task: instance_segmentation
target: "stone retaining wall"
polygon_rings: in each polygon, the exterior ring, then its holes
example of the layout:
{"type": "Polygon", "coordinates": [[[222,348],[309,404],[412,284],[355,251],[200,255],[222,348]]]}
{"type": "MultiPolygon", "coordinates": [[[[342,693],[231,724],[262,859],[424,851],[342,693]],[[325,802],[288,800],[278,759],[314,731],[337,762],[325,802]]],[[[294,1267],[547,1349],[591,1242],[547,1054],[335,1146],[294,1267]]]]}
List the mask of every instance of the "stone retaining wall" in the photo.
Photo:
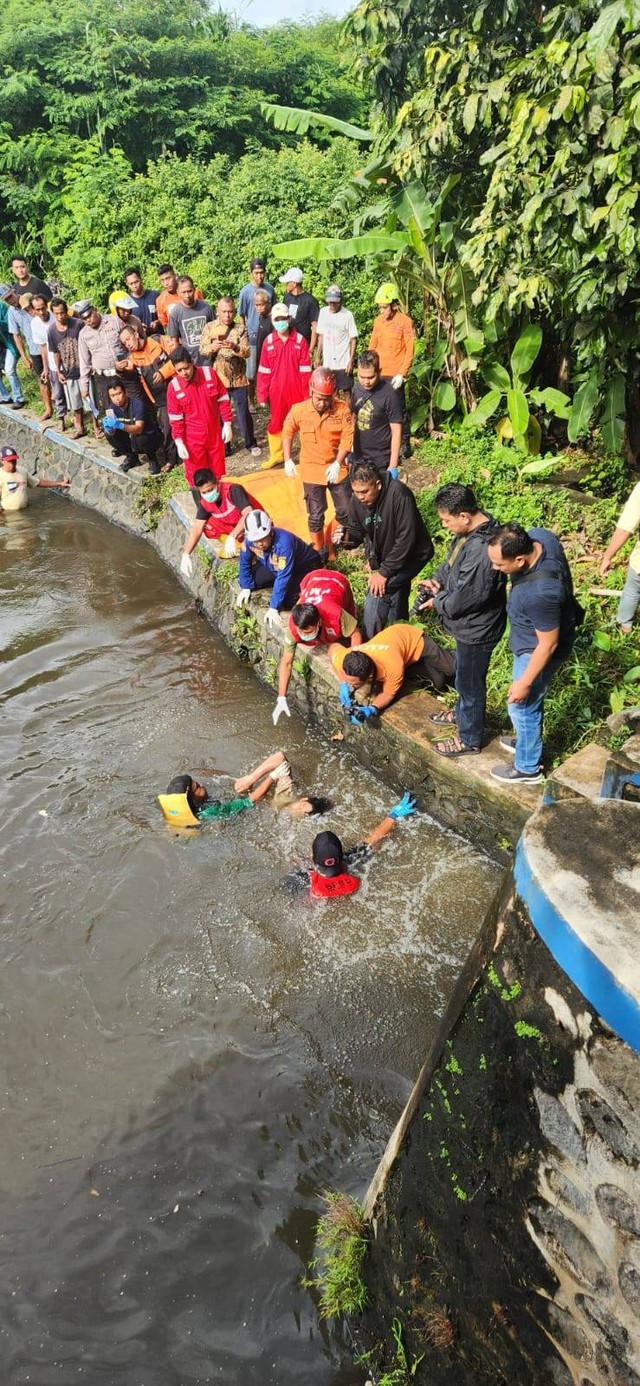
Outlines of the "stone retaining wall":
{"type": "MultiPolygon", "coordinates": [[[[322,651],[297,658],[289,696],[301,715],[328,737],[337,737],[347,751],[401,793],[410,786],[426,810],[505,864],[527,818],[540,801],[540,791],[528,787],[498,788],[487,772],[497,756],[494,749],[464,762],[443,761],[431,748],[427,714],[439,704],[424,691],[412,692],[387,711],[374,727],[353,727],[341,715],[335,679],[322,651]]],[[[154,530],[136,511],[136,501],[143,476],[137,471],[123,474],[103,446],[88,440],[79,443],[50,430],[43,434],[35,419],[0,405],[0,441],[15,443],[25,464],[48,479],[71,478],[70,498],[90,507],[153,545],[167,564],[178,572],[186,530],[193,516],[193,502],[187,489],[171,501],[154,530]]],[[[229,579],[229,565],[222,564],[220,582],[205,564],[197,563],[195,577],[186,584],[204,613],[240,655],[251,662],[260,678],[273,685],[283,637],[265,630],[263,620],[266,598],[258,596],[252,600],[248,616],[239,617],[234,604],[237,584],[229,579]]],[[[212,550],[201,540],[201,550],[212,550]]]]}

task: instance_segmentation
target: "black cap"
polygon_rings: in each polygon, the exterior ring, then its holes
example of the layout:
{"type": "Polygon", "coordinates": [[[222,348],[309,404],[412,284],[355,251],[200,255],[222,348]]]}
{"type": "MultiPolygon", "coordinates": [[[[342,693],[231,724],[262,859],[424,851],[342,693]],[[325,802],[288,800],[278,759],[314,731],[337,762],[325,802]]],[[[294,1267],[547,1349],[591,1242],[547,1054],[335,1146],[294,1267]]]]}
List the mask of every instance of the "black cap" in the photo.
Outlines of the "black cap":
{"type": "Polygon", "coordinates": [[[266,265],[265,260],[261,257],[254,257],[250,263],[250,271],[257,267],[261,268],[264,270],[266,269],[266,265]]]}
{"type": "Polygon", "coordinates": [[[339,838],[332,832],[326,831],[318,834],[314,840],[312,850],[313,861],[315,866],[321,874],[330,877],[336,876],[343,871],[343,849],[339,838]]]}
{"type": "Polygon", "coordinates": [[[4,461],[7,460],[11,461],[15,460],[15,461],[19,460],[19,455],[15,446],[11,445],[1,447],[0,452],[0,460],[4,461]]]}

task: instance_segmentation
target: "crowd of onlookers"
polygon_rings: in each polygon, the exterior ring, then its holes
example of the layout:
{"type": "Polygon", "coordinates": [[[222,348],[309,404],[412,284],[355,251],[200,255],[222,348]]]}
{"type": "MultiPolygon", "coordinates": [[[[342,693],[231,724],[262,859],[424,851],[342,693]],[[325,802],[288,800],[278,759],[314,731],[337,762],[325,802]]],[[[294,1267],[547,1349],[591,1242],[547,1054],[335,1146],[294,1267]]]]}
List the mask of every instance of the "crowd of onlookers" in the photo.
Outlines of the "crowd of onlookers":
{"type": "MultiPolygon", "coordinates": [[[[197,506],[180,567],[184,576],[192,576],[192,552],[203,535],[214,542],[221,557],[239,557],[239,607],[248,604],[255,589],[271,589],[266,624],[278,628],[288,612],[274,720],[289,712],[287,693],[296,646],[328,645],[346,715],[359,726],[376,718],[396,697],[406,678],[420,677],[439,690],[455,684],[457,706],[436,709],[430,719],[442,734],[433,749],[448,759],[480,753],[485,733],[486,683],[491,656],[509,623],[514,672],[507,703],[514,732],[500,743],[515,759],[491,771],[497,781],[534,783],[542,777],[544,699],[550,680],[571,651],[581,617],[563,547],[551,530],[523,528],[486,512],[467,485],[442,486],[434,498],[441,522],[452,537],[447,558],[420,586],[411,614],[429,612],[455,646],[441,645],[409,619],[410,589],[433,556],[433,545],[412,490],[399,478],[398,467],[411,448],[405,386],[414,355],[414,329],[393,283],[382,283],[375,296],[377,314],[366,350],[360,350],[358,327],[338,285],[328,287],[323,306],[304,286],[303,270],[292,266],[278,280],[284,291],[277,297],[260,256],[251,261],[249,279],[237,295],[209,304],[191,278],[165,263],[158,268],[159,288],[146,288],[137,266],[126,270],[104,313],[88,298],[70,303],[31,272],[23,256],[12,259],[14,282],[0,287],[0,401],[20,410],[24,404],[18,365],[33,373],[42,396],[46,423],[55,415],[63,432],[71,414],[75,439],[85,436],[87,419],[95,437],[105,438],[125,471],[146,457],[153,475],[181,465],[197,506]],[[242,482],[224,477],[236,427],[250,455],[303,489],[310,542],[273,521],[242,482]],[[369,584],[360,626],[350,584],[331,564],[336,547],[364,547],[369,584]],[[256,439],[256,417],[261,406],[267,410],[267,456],[256,439]]],[[[4,448],[0,476],[0,499],[6,510],[26,503],[26,487],[16,475],[16,450],[4,448]]],[[[640,490],[635,487],[602,560],[601,572],[640,524],[640,490]]],[[[617,621],[628,632],[640,601],[640,544],[634,548],[617,621]]]]}

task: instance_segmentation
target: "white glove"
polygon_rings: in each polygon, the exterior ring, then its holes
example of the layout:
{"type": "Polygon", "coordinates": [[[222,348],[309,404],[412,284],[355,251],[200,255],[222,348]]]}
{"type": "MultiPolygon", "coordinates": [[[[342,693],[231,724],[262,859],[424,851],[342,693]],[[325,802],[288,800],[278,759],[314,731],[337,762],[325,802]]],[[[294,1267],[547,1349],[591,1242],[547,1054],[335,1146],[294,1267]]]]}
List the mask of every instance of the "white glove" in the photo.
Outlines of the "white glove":
{"type": "Polygon", "coordinates": [[[193,562],[190,554],[183,553],[180,565],[180,572],[184,577],[191,578],[193,575],[193,562]]]}
{"type": "Polygon", "coordinates": [[[290,717],[291,715],[286,696],[279,696],[272,714],[273,725],[277,725],[279,718],[283,713],[290,717]]]}
{"type": "Polygon", "coordinates": [[[392,377],[390,382],[393,389],[399,390],[403,386],[404,382],[404,378],[401,374],[397,374],[392,377]]]}
{"type": "Polygon", "coordinates": [[[245,606],[248,606],[251,599],[252,593],[252,589],[241,589],[236,599],[235,607],[241,608],[245,606]]]}
{"type": "Polygon", "coordinates": [[[225,445],[232,443],[232,424],[228,422],[224,422],[222,428],[222,439],[225,445]]]}
{"type": "Polygon", "coordinates": [[[286,459],[284,465],[284,469],[286,476],[290,479],[295,480],[297,476],[297,469],[293,459],[286,459]]]}
{"type": "Polygon", "coordinates": [[[236,557],[236,537],[234,533],[227,536],[224,545],[224,549],[225,557],[231,559],[236,557]]]}
{"type": "Polygon", "coordinates": [[[332,485],[338,482],[340,471],[340,463],[335,459],[326,469],[325,475],[327,484],[332,485]]]}
{"type": "Polygon", "coordinates": [[[183,461],[189,460],[189,453],[185,443],[182,439],[175,439],[176,448],[179,456],[183,461]]]}
{"type": "Polygon", "coordinates": [[[269,607],[265,614],[264,625],[270,629],[277,629],[281,628],[282,624],[281,616],[277,609],[269,607]]]}
{"type": "Polygon", "coordinates": [[[291,768],[286,758],[284,761],[269,772],[270,778],[275,781],[282,779],[291,774],[291,768]]]}

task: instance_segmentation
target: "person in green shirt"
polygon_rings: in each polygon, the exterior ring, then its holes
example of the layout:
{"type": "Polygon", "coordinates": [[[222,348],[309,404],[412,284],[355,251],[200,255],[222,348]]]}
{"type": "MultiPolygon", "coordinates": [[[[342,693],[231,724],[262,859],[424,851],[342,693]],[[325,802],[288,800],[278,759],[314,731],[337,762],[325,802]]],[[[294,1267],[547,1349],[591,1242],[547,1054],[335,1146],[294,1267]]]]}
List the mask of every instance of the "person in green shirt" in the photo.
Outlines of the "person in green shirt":
{"type": "MultiPolygon", "coordinates": [[[[194,827],[217,818],[226,818],[251,809],[265,797],[275,784],[279,793],[291,790],[291,769],[283,752],[278,750],[250,773],[237,779],[234,785],[237,797],[226,801],[210,799],[206,787],[187,774],[176,776],[169,784],[165,794],[157,796],[166,820],[176,827],[194,827]]],[[[326,806],[323,801],[305,797],[297,800],[287,806],[287,811],[298,817],[323,811],[326,806]]]]}

